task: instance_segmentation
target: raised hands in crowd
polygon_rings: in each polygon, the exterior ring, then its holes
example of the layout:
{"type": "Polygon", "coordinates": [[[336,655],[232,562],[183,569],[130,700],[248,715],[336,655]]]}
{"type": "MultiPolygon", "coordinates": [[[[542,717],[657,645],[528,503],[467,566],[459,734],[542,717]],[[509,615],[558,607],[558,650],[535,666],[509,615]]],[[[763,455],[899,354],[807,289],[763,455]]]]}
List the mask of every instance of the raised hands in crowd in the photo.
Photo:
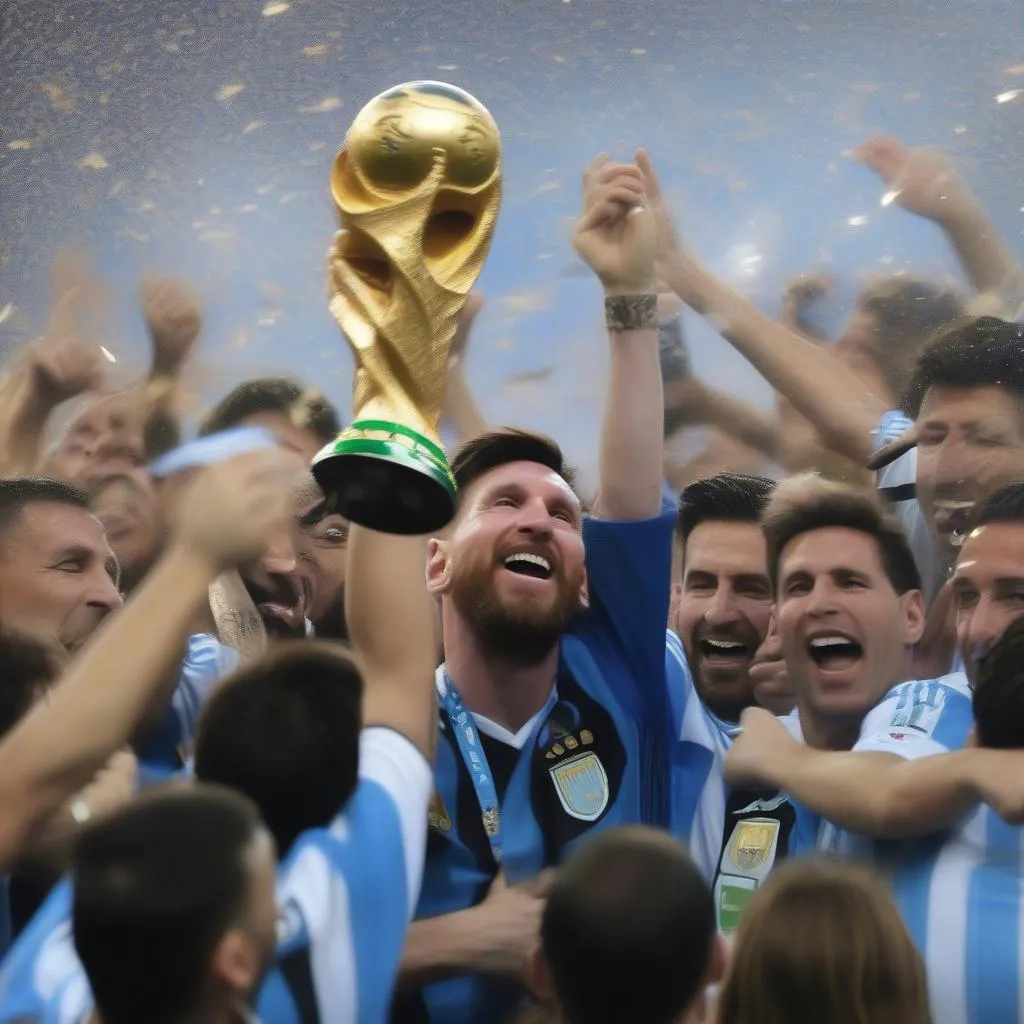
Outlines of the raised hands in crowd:
{"type": "MultiPolygon", "coordinates": [[[[972,299],[922,279],[894,278],[866,286],[837,341],[821,338],[807,312],[835,283],[818,269],[792,279],[775,320],[707,269],[685,235],[686,211],[672,211],[648,151],[621,163],[602,153],[586,166],[572,244],[599,286],[609,348],[595,496],[583,493],[556,440],[523,428],[493,426],[466,369],[484,300],[450,248],[444,285],[403,265],[403,287],[380,291],[398,256],[383,246],[375,272],[337,251],[331,309],[362,310],[354,422],[347,428],[319,389],[288,379],[245,380],[194,425],[182,397],[204,324],[199,300],[176,278],[149,278],[137,293],[151,343],[147,370],[131,381],[105,328],[102,289],[83,259],[65,252],[53,264],[50,321],[0,386],[0,950],[0,1021],[451,1023],[502,1021],[772,1024],[782,1020],[988,1024],[1019,1021],[1024,736],[1024,416],[1024,273],[948,156],[881,136],[851,153],[881,179],[882,203],[936,222],[952,245],[977,295],[972,299]],[[704,317],[774,388],[777,405],[769,414],[698,378],[685,343],[684,308],[704,317]],[[684,463],[675,446],[696,427],[709,432],[708,449],[684,463]],[[440,414],[459,443],[449,458],[436,443],[440,414]],[[428,361],[409,358],[409,339],[439,347],[428,361]],[[419,408],[410,396],[441,395],[444,409],[419,408]]],[[[338,203],[347,234],[419,216],[424,193],[372,209],[368,191],[338,203]]],[[[460,154],[435,145],[429,186],[439,188],[460,154]]],[[[473,243],[482,252],[493,224],[474,206],[473,243]]]]}

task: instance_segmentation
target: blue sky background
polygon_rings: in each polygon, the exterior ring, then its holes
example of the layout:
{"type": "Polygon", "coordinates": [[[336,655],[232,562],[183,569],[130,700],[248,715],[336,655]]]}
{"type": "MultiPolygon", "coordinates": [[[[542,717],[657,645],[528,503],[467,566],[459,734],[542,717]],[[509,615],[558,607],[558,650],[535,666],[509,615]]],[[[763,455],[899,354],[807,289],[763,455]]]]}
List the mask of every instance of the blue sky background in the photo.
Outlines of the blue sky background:
{"type": "MultiPolygon", "coordinates": [[[[115,298],[108,345],[123,364],[141,365],[145,348],[132,290],[144,272],[182,273],[201,290],[209,317],[192,388],[202,406],[248,375],[283,371],[314,381],[347,410],[351,363],[326,309],[324,261],[334,224],[327,187],[329,165],[355,112],[375,93],[400,81],[434,77],[468,88],[490,108],[503,131],[505,198],[492,253],[479,285],[489,300],[477,326],[470,375],[493,420],[526,422],[559,436],[579,462],[591,463],[604,383],[605,353],[597,288],[576,266],[568,240],[582,165],[599,149],[627,158],[638,144],[651,149],[689,239],[714,268],[772,311],[785,278],[814,265],[831,269],[843,287],[822,313],[825,326],[837,327],[862,276],[906,270],[956,275],[955,262],[932,227],[880,202],[879,181],[843,154],[866,137],[882,131],[951,150],[1018,252],[1024,223],[1024,97],[997,105],[995,95],[1024,86],[1024,20],[1019,1],[743,0],[289,0],[0,0],[0,315],[0,349],[9,352],[41,328],[49,262],[62,244],[91,251],[115,298]]],[[[764,404],[771,398],[756,374],[705,326],[688,319],[689,344],[698,370],[710,380],[764,404]]]]}

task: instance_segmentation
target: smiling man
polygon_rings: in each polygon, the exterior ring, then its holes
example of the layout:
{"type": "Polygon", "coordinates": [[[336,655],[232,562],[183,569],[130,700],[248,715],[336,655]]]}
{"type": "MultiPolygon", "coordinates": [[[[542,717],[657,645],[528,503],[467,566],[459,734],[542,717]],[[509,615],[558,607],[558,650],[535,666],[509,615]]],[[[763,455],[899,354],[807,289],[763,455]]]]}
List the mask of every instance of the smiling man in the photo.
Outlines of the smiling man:
{"type": "Polygon", "coordinates": [[[90,512],[88,495],[73,486],[47,479],[21,478],[0,481],[0,623],[6,629],[16,629],[48,642],[56,642],[69,652],[77,651],[93,634],[106,617],[121,606],[122,599],[118,589],[119,567],[99,520],[90,512]]]}
{"type": "Polygon", "coordinates": [[[907,678],[912,647],[920,638],[924,625],[924,608],[919,575],[902,529],[868,494],[811,476],[795,477],[781,485],[763,518],[776,599],[776,615],[784,654],[796,697],[801,730],[806,743],[819,749],[849,750],[857,740],[863,719],[895,684],[907,678]]]}
{"type": "MultiPolygon", "coordinates": [[[[673,708],[675,742],[672,755],[671,830],[684,840],[707,882],[714,888],[718,929],[725,934],[733,932],[746,901],[778,860],[815,844],[816,824],[805,822],[785,796],[768,787],[726,787],[722,765],[739,728],[741,712],[758,703],[759,689],[750,672],[769,633],[774,596],[769,576],[766,544],[759,520],[777,485],[765,477],[725,473],[691,483],[681,495],[676,529],[683,549],[681,582],[674,586],[673,632],[668,633],[666,670],[673,708]],[[754,835],[760,837],[757,849],[749,845],[754,835]]],[[[795,718],[784,720],[799,734],[795,718]]]]}

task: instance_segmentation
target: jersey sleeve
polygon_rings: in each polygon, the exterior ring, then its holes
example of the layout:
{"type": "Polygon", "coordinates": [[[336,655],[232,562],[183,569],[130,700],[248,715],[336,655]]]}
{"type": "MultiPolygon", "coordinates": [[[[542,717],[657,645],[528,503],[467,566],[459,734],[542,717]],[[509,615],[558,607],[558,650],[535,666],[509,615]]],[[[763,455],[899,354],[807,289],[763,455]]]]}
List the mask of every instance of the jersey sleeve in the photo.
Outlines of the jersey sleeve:
{"type": "Polygon", "coordinates": [[[199,716],[214,686],[219,680],[237,669],[240,663],[240,655],[232,648],[226,646],[210,635],[198,634],[189,638],[187,655],[183,663],[178,685],[172,700],[173,711],[177,719],[182,743],[189,744],[194,738],[199,716]]]}
{"type": "Polygon", "coordinates": [[[885,413],[875,430],[872,441],[872,452],[876,452],[886,445],[900,438],[912,426],[914,421],[900,410],[894,409],[885,413]]]}
{"type": "Polygon", "coordinates": [[[854,751],[889,753],[910,760],[942,753],[961,748],[973,723],[971,700],[962,690],[938,680],[919,680],[898,685],[866,717],[854,751]]]}
{"type": "Polygon", "coordinates": [[[278,962],[294,1003],[316,1007],[319,1021],[346,1022],[385,1020],[408,926],[415,909],[423,873],[429,800],[432,790],[432,773],[424,756],[402,735],[385,728],[369,728],[361,733],[359,785],[343,811],[327,828],[304,833],[291,850],[279,874],[278,962]]]}
{"type": "Polygon", "coordinates": [[[663,724],[667,717],[665,673],[665,630],[668,619],[674,515],[663,515],[655,519],[635,522],[612,522],[588,518],[584,524],[589,610],[579,631],[626,670],[615,675],[629,691],[615,694],[636,717],[650,718],[654,714],[663,724]]]}
{"type": "Polygon", "coordinates": [[[410,920],[418,901],[424,865],[429,804],[433,789],[433,771],[423,755],[405,736],[387,728],[370,728],[363,731],[360,743],[360,778],[376,785],[389,797],[397,813],[404,856],[410,920]]]}

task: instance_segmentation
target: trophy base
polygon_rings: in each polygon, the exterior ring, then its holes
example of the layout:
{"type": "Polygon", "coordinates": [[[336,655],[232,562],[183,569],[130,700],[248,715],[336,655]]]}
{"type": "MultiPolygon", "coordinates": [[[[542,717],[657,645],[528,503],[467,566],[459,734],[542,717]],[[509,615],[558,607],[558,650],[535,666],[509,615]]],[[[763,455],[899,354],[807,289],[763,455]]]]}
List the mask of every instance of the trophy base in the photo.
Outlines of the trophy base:
{"type": "Polygon", "coordinates": [[[383,421],[358,421],[318,453],[310,468],[325,495],[337,511],[352,522],[383,533],[406,535],[422,535],[440,530],[453,518],[456,506],[456,486],[443,451],[422,435],[404,426],[383,421]]]}

